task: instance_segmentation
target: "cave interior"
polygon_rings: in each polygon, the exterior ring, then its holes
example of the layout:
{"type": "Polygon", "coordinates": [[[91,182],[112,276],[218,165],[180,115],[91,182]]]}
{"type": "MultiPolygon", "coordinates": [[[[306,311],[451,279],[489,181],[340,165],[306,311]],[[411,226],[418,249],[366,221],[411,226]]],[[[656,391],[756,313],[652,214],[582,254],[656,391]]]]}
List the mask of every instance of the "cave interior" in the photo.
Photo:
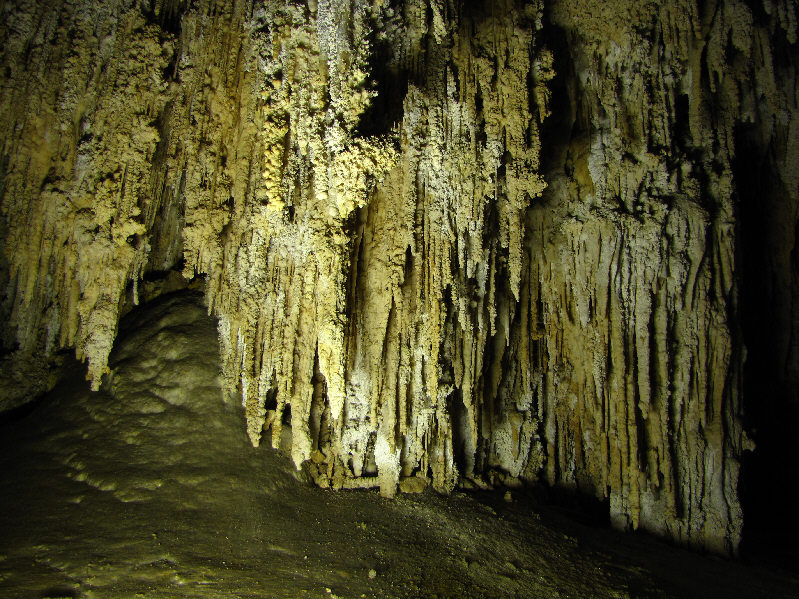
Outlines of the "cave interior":
{"type": "Polygon", "coordinates": [[[792,487],[799,479],[794,431],[799,415],[799,5],[793,0],[239,0],[59,0],[54,2],[9,0],[0,7],[0,463],[0,590],[10,597],[250,597],[799,596],[799,527],[792,487]]]}

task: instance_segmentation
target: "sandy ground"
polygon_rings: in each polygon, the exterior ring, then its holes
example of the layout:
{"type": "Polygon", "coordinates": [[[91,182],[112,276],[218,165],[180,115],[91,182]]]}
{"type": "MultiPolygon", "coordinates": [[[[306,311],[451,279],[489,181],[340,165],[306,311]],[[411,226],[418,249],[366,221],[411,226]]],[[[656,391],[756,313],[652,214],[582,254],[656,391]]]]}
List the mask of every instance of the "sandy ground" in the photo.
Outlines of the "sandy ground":
{"type": "Polygon", "coordinates": [[[696,554],[642,535],[625,535],[600,527],[582,524],[560,509],[543,505],[518,490],[506,502],[504,492],[439,496],[431,491],[388,500],[371,491],[326,491],[310,486],[282,455],[266,447],[253,448],[247,440],[241,407],[223,402],[215,328],[196,295],[178,294],[157,301],[127,318],[111,361],[113,372],[102,392],[88,392],[81,367],[27,413],[7,417],[0,427],[0,598],[86,597],[109,598],[257,597],[382,598],[439,597],[799,597],[799,581],[788,574],[696,554]]]}

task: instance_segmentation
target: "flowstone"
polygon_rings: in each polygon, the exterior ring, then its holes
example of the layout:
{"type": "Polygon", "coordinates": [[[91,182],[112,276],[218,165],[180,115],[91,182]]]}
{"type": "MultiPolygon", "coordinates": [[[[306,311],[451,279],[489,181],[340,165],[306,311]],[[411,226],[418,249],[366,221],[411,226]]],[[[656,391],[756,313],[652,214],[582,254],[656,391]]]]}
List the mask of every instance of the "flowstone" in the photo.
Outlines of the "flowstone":
{"type": "Polygon", "coordinates": [[[778,47],[796,53],[796,9],[790,1],[765,2],[757,12],[740,0],[600,3],[586,0],[460,3],[439,0],[279,2],[83,2],[4,4],[0,36],[1,216],[4,345],[3,372],[27,385],[22,392],[4,388],[0,407],[12,407],[46,386],[47,377],[32,375],[61,348],[75,348],[95,389],[101,384],[120,315],[139,300],[182,285],[177,273],[203,287],[209,310],[217,317],[225,392],[244,404],[251,443],[286,444],[297,467],[306,466],[319,486],[378,487],[386,497],[402,491],[544,482],[609,500],[612,521],[725,553],[735,553],[743,529],[738,487],[742,453],[753,447],[742,427],[743,342],[740,329],[736,139],[745,124],[784,185],[786,218],[796,223],[796,98],[787,93],[795,70],[772,57],[778,47]]]}

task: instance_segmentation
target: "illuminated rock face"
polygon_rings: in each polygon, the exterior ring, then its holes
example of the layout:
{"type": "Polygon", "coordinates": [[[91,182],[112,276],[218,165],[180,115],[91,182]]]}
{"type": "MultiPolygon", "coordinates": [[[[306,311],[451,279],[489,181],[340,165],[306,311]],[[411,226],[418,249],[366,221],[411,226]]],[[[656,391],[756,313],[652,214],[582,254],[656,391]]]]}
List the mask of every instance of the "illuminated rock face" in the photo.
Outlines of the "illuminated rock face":
{"type": "Polygon", "coordinates": [[[738,494],[739,460],[750,444],[742,427],[742,342],[738,309],[736,139],[742,125],[775,153],[771,163],[785,190],[786,213],[796,219],[796,105],[789,68],[774,69],[775,38],[794,53],[796,25],[793,3],[781,0],[751,9],[744,3],[554,1],[455,3],[437,0],[266,2],[84,2],[77,6],[25,4],[3,8],[0,103],[3,305],[4,374],[11,381],[0,404],[10,408],[47,385],[48,362],[62,347],[87,360],[90,384],[100,386],[120,315],[139,300],[184,285],[177,273],[204,286],[209,310],[218,317],[225,389],[242,399],[252,442],[283,443],[321,486],[379,487],[384,495],[431,486],[446,493],[456,486],[541,481],[609,499],[612,520],[722,552],[735,552],[743,523],[738,494]]]}

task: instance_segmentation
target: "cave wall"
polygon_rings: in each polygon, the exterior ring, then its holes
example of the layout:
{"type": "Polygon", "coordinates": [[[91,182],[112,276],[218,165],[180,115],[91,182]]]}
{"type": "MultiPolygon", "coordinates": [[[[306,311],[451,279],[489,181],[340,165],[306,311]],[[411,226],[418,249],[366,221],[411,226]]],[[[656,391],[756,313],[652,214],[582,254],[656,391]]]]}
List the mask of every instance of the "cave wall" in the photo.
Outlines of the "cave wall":
{"type": "Polygon", "coordinates": [[[790,2],[595,2],[588,0],[463,3],[443,0],[266,2],[160,1],[83,2],[6,2],[0,24],[0,206],[3,372],[2,408],[14,407],[45,389],[61,348],[74,348],[94,389],[101,384],[120,315],[138,301],[189,283],[202,287],[219,324],[224,386],[244,404],[251,442],[283,446],[323,487],[379,487],[382,493],[540,482],[608,500],[613,522],[722,552],[735,552],[741,536],[740,464],[745,451],[754,449],[743,421],[767,410],[768,395],[751,409],[761,369],[744,360],[749,339],[763,353],[776,337],[777,366],[761,356],[782,383],[782,405],[796,405],[795,313],[797,196],[795,98],[796,6],[790,2]],[[757,322],[760,305],[774,305],[772,321],[757,322]]]}

